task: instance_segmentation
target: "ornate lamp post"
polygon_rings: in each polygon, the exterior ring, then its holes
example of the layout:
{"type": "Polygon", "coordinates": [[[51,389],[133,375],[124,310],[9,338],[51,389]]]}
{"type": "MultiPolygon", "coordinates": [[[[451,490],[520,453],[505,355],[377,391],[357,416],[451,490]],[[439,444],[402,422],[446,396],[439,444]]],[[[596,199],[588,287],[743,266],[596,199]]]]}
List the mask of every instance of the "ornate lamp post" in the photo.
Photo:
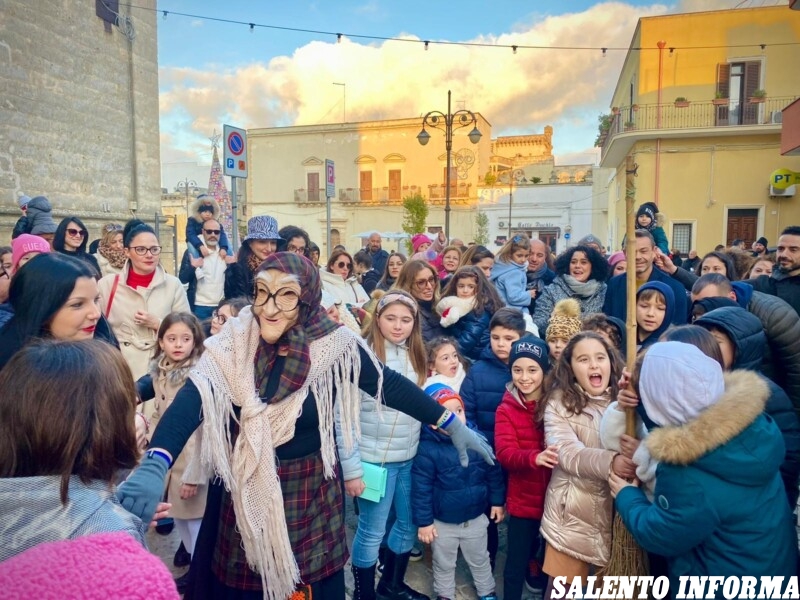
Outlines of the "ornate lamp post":
{"type": "Polygon", "coordinates": [[[446,185],[445,208],[445,235],[449,241],[451,177],[451,154],[454,130],[473,125],[473,129],[468,135],[470,142],[474,144],[478,143],[482,135],[477,126],[477,117],[470,111],[464,109],[451,113],[451,91],[448,89],[448,102],[446,114],[439,111],[428,112],[423,118],[423,127],[417,138],[420,144],[424,146],[429,142],[431,135],[426,131],[425,126],[441,129],[445,132],[446,152],[446,185]]]}

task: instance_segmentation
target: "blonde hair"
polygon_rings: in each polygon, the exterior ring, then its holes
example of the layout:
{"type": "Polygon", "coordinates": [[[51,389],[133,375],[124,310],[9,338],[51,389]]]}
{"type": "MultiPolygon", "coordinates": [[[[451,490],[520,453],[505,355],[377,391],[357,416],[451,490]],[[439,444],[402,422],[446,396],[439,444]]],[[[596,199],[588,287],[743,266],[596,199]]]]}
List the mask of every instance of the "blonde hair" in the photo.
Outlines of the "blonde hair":
{"type": "Polygon", "coordinates": [[[406,342],[411,363],[417,378],[417,385],[422,386],[426,380],[427,370],[426,352],[421,332],[421,323],[419,309],[412,309],[410,305],[417,306],[416,300],[409,294],[402,290],[393,289],[390,294],[398,297],[385,303],[379,302],[365,338],[368,344],[381,363],[385,363],[386,359],[385,345],[386,339],[380,330],[379,325],[380,316],[388,307],[399,304],[409,310],[413,317],[414,323],[411,334],[406,342]]]}
{"type": "Polygon", "coordinates": [[[531,247],[530,240],[526,234],[522,233],[518,233],[509,239],[501,248],[498,252],[495,257],[498,262],[509,262],[514,252],[520,249],[528,250],[529,252],[531,247]]]}

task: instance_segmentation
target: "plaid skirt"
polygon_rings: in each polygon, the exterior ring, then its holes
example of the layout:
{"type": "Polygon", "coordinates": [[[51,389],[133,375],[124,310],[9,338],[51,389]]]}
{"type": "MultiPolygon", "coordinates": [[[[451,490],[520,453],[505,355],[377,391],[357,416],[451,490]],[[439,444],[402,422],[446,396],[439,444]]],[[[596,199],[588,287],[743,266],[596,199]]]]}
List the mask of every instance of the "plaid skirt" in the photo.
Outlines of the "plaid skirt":
{"type": "MultiPolygon", "coordinates": [[[[307,585],[320,581],[342,569],[349,557],[344,524],[343,492],[337,464],[335,477],[329,480],[324,479],[322,458],[319,452],[294,460],[281,460],[278,470],[283,495],[285,516],[290,542],[300,571],[302,582],[307,585]]],[[[225,585],[240,590],[262,590],[261,576],[248,566],[240,534],[237,529],[232,497],[226,491],[223,497],[212,563],[212,571],[219,581],[225,585]]]]}

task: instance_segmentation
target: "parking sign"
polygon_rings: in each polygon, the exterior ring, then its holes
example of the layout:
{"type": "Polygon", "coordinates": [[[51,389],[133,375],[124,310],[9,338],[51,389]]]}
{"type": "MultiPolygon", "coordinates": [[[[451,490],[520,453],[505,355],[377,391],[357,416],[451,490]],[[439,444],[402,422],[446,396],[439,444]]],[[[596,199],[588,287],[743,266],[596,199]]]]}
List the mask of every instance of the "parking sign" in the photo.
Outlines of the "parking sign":
{"type": "Polygon", "coordinates": [[[335,195],[335,172],[334,161],[327,158],[325,162],[326,166],[326,196],[332,199],[335,195]]]}
{"type": "Polygon", "coordinates": [[[223,162],[224,166],[223,170],[224,174],[232,177],[247,178],[248,173],[247,156],[247,144],[246,131],[240,128],[224,125],[223,129],[224,149],[223,162]]]}

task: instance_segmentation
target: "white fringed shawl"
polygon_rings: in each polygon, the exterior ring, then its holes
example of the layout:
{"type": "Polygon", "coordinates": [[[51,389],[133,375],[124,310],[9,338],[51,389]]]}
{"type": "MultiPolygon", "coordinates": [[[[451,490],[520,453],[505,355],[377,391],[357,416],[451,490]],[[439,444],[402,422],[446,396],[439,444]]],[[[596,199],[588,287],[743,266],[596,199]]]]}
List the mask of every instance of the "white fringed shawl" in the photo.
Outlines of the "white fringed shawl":
{"type": "MultiPolygon", "coordinates": [[[[218,335],[205,340],[206,350],[190,376],[202,397],[203,423],[202,461],[213,468],[232,495],[237,527],[240,531],[249,566],[261,575],[264,600],[286,600],[302,580],[291,546],[285,518],[284,503],[276,463],[275,448],[291,440],[306,397],[310,391],[316,399],[325,479],[335,477],[336,449],[334,434],[334,400],[340,404],[346,446],[349,450],[360,435],[360,395],[358,384],[361,367],[358,346],[366,347],[365,343],[347,328],[341,327],[310,344],[310,371],[303,386],[288,397],[272,404],[262,402],[254,381],[254,362],[260,336],[259,323],[247,306],[218,335]],[[234,415],[233,405],[241,408],[239,421],[240,431],[233,449],[229,424],[234,415]]],[[[382,390],[382,367],[369,350],[379,374],[378,391],[382,390]]]]}

